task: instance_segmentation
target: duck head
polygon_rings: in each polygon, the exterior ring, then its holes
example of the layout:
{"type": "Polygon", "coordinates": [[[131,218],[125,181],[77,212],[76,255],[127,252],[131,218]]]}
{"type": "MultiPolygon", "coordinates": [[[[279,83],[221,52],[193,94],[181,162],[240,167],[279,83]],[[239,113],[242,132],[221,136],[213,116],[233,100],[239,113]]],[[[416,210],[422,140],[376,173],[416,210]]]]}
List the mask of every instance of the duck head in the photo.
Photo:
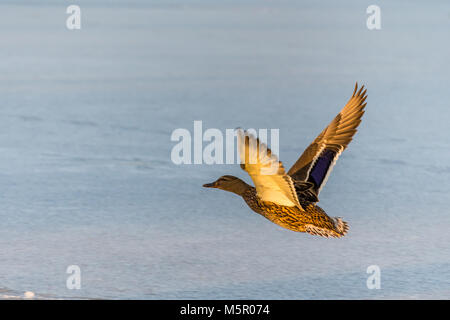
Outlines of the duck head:
{"type": "Polygon", "coordinates": [[[215,188],[220,189],[238,194],[238,195],[242,195],[250,186],[240,179],[234,176],[228,175],[226,175],[221,177],[215,181],[211,183],[204,184],[203,187],[210,188],[215,188]]]}

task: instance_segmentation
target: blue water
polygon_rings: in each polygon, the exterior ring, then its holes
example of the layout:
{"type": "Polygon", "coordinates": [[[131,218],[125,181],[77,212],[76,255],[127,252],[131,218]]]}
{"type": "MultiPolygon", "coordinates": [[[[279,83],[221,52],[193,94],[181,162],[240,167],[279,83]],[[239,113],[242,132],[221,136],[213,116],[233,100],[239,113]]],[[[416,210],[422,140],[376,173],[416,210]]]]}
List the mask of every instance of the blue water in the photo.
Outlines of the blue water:
{"type": "Polygon", "coordinates": [[[180,299],[246,298],[251,299],[341,299],[450,298],[450,150],[449,65],[450,8],[445,0],[434,3],[380,1],[383,29],[370,32],[366,27],[366,8],[371,2],[351,1],[344,5],[328,1],[251,1],[247,2],[175,1],[78,1],[82,11],[82,30],[70,31],[65,28],[66,5],[60,1],[3,1],[0,8],[0,298],[21,298],[27,290],[35,293],[35,298],[180,299]],[[204,189],[200,186],[226,173],[250,180],[238,165],[174,165],[170,159],[172,131],[180,127],[193,131],[193,120],[202,120],[204,128],[280,128],[280,157],[287,169],[347,102],[356,81],[368,87],[368,106],[358,133],[338,162],[321,195],[320,205],[332,216],[341,216],[350,224],[350,233],[342,239],[324,239],[283,229],[252,212],[241,199],[229,193],[204,189]],[[81,290],[66,289],[67,266],[78,265],[81,269],[81,290]],[[381,289],[368,290],[366,268],[377,264],[381,270],[381,289]]]}

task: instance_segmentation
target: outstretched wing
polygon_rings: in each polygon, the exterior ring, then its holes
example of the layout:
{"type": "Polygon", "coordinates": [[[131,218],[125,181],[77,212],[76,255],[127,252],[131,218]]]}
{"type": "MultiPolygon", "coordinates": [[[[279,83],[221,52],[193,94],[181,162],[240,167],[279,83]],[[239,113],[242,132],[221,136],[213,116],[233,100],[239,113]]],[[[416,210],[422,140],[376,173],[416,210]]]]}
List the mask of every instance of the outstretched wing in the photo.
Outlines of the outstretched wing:
{"type": "Polygon", "coordinates": [[[251,134],[241,129],[237,129],[238,147],[240,158],[241,168],[249,174],[254,183],[257,194],[262,201],[267,201],[286,206],[296,206],[303,210],[298,200],[295,188],[292,180],[290,176],[286,174],[285,170],[282,164],[278,159],[265,144],[261,142],[251,134]]]}
{"type": "Polygon", "coordinates": [[[358,84],[356,84],[355,89],[352,96],[345,106],[341,111],[333,120],[317,137],[305,151],[291,168],[288,173],[295,181],[303,181],[312,183],[313,187],[309,191],[317,197],[325,184],[330,173],[339,156],[351,141],[361,120],[366,105],[365,101],[367,96],[363,86],[358,90],[358,84]]]}

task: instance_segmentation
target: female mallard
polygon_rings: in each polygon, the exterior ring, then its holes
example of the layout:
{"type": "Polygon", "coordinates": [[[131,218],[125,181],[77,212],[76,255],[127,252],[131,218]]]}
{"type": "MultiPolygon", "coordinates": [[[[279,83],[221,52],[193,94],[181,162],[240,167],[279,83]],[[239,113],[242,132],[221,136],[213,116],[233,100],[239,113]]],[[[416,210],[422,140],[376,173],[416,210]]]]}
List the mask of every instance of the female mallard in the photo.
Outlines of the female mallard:
{"type": "Polygon", "coordinates": [[[226,175],[221,177],[216,181],[203,186],[210,188],[216,188],[235,193],[242,197],[251,209],[277,224],[287,229],[299,232],[305,232],[326,237],[341,237],[347,233],[348,225],[340,217],[331,218],[317,204],[318,196],[339,156],[351,141],[361,120],[366,104],[366,92],[363,85],[359,91],[356,83],[355,89],[352,96],[344,108],[318,136],[304,152],[290,170],[286,173],[282,164],[264,143],[260,143],[257,138],[241,129],[237,129],[238,144],[241,166],[250,176],[256,187],[249,185],[237,177],[226,175]]]}

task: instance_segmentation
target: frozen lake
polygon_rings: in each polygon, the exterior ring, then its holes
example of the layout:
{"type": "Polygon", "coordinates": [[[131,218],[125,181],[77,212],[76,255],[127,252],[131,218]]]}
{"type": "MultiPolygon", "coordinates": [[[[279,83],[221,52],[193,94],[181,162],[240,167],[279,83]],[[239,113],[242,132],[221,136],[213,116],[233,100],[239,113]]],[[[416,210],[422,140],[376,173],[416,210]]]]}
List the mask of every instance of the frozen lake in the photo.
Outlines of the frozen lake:
{"type": "Polygon", "coordinates": [[[382,30],[368,31],[366,24],[368,2],[352,1],[345,6],[327,2],[265,1],[227,1],[214,5],[209,1],[128,1],[126,6],[119,1],[76,1],[82,12],[82,29],[70,31],[66,28],[66,4],[56,1],[14,1],[0,3],[0,129],[0,298],[16,298],[31,290],[39,298],[174,299],[339,299],[450,298],[450,90],[450,44],[450,10],[446,1],[437,1],[432,7],[415,1],[395,4],[381,0],[382,30]],[[200,187],[226,173],[250,180],[238,165],[174,165],[170,159],[172,131],[178,128],[193,130],[193,120],[202,120],[204,128],[280,128],[280,157],[287,169],[348,101],[356,81],[368,87],[368,107],[358,134],[341,157],[321,195],[320,205],[331,216],[342,216],[350,225],[349,235],[341,239],[325,239],[283,229],[252,212],[241,199],[231,194],[200,187]],[[66,286],[68,265],[78,265],[81,270],[81,290],[69,290],[66,286]],[[377,264],[381,270],[381,290],[368,290],[366,267],[377,264]]]}

